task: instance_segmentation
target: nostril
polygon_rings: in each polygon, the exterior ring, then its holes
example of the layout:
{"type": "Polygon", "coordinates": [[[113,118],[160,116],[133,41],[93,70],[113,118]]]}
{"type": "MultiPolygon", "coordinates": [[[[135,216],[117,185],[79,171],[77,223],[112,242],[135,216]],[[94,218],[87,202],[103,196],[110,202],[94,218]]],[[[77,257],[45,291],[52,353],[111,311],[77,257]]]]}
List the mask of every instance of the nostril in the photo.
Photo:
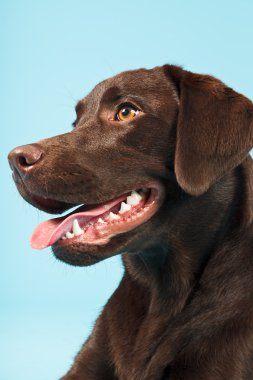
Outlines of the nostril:
{"type": "Polygon", "coordinates": [[[24,167],[32,165],[28,163],[25,156],[19,156],[18,158],[18,162],[19,166],[24,167]]]}
{"type": "Polygon", "coordinates": [[[22,146],[14,149],[10,152],[8,157],[12,170],[17,171],[20,175],[25,174],[26,174],[29,168],[29,172],[35,164],[42,158],[43,153],[40,147],[36,144],[31,144],[29,145],[22,146]]]}
{"type": "Polygon", "coordinates": [[[17,161],[19,165],[20,166],[25,167],[34,165],[38,161],[40,160],[42,153],[43,152],[37,151],[31,151],[33,152],[27,151],[29,152],[21,153],[21,154],[17,156],[17,161]]]}

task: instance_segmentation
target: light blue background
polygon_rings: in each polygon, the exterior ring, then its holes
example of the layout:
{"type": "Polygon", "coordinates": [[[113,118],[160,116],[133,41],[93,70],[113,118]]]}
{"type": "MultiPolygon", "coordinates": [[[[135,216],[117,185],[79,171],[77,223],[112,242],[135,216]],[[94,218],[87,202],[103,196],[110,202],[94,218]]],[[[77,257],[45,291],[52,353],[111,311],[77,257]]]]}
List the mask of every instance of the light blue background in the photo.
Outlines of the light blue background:
{"type": "Polygon", "coordinates": [[[1,331],[0,380],[56,380],[68,369],[74,356],[89,333],[98,314],[123,275],[119,256],[89,268],[73,268],[55,260],[48,249],[41,251],[32,250],[29,246],[29,238],[36,224],[49,217],[25,203],[16,191],[6,159],[7,152],[15,146],[31,142],[68,131],[75,117],[74,106],[77,100],[89,92],[96,83],[123,70],[173,63],[180,64],[192,71],[212,74],[252,99],[253,95],[252,71],[253,67],[253,22],[253,1],[244,1],[185,1],[98,1],[73,0],[49,1],[2,0],[0,4],[0,29],[1,35],[0,84],[1,172],[1,308],[0,327],[1,331]]]}

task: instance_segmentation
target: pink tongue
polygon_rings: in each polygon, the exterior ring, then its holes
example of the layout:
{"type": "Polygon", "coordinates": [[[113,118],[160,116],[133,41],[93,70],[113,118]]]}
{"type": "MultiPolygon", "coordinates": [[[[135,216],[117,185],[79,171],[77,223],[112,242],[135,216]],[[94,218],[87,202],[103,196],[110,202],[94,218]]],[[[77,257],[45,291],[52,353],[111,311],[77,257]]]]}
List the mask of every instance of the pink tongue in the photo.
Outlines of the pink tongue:
{"type": "Polygon", "coordinates": [[[36,227],[32,235],[31,240],[31,247],[37,249],[42,249],[52,245],[59,239],[68,231],[72,231],[72,225],[74,219],[78,219],[79,224],[84,225],[92,218],[99,215],[103,214],[117,204],[125,199],[127,195],[122,195],[122,196],[107,203],[99,206],[91,210],[86,211],[82,212],[74,212],[62,217],[51,219],[41,223],[36,227]]]}

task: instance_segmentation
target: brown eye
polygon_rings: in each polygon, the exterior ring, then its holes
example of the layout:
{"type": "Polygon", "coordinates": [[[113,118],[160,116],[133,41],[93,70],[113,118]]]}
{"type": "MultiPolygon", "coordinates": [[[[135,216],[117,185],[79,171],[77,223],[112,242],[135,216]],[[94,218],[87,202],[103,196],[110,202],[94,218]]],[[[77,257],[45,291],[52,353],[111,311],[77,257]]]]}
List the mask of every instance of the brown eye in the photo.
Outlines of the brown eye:
{"type": "Polygon", "coordinates": [[[137,115],[139,111],[131,106],[123,106],[119,111],[116,116],[117,120],[122,121],[124,121],[129,120],[133,118],[137,115]]]}

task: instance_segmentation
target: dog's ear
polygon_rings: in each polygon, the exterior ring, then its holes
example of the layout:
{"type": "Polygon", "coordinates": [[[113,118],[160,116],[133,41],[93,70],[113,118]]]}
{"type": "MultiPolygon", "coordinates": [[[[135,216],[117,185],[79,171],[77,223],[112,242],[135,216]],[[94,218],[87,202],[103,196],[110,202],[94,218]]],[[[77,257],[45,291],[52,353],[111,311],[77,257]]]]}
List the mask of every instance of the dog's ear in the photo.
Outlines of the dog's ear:
{"type": "Polygon", "coordinates": [[[164,70],[178,91],[179,97],[179,110],[177,128],[177,135],[175,159],[175,172],[178,183],[185,191],[193,195],[201,195],[216,181],[228,171],[240,164],[244,159],[253,145],[253,105],[250,100],[228,87],[220,81],[208,75],[195,74],[184,70],[177,66],[165,65],[164,70]]]}

